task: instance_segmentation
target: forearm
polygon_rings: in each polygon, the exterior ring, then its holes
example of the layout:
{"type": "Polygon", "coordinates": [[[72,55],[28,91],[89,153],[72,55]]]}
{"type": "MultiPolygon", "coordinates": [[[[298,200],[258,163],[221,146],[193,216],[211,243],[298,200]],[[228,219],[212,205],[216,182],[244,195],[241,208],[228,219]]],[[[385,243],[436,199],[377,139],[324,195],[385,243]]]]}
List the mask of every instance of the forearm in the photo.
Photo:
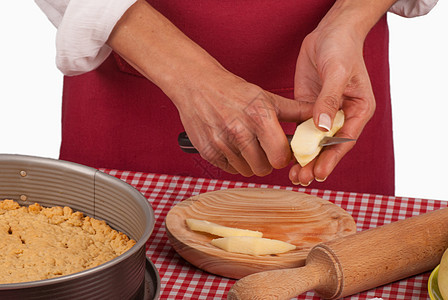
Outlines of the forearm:
{"type": "Polygon", "coordinates": [[[338,0],[329,11],[320,23],[317,29],[327,26],[337,26],[341,28],[348,28],[354,32],[359,39],[364,40],[371,29],[378,21],[389,9],[397,0],[338,0]]]}
{"type": "Polygon", "coordinates": [[[114,28],[107,42],[115,51],[146,77],[162,89],[172,100],[176,99],[175,95],[184,82],[193,80],[197,76],[201,75],[198,70],[209,69],[222,69],[218,62],[212,58],[209,54],[185,35],[167,19],[144,1],[137,1],[122,17],[114,28]]]}

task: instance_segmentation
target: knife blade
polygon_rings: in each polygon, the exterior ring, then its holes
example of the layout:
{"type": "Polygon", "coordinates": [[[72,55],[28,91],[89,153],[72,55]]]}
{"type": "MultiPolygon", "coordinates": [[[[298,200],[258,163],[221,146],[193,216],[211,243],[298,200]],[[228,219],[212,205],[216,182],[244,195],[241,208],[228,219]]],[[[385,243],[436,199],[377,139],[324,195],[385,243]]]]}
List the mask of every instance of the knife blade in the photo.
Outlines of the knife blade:
{"type": "MultiPolygon", "coordinates": [[[[186,133],[187,132],[181,132],[178,137],[178,144],[182,151],[186,152],[187,153],[198,153],[197,149],[193,146],[186,133]]],[[[353,139],[338,137],[324,137],[320,142],[319,146],[328,146],[343,143],[357,140],[353,139]]],[[[292,139],[293,135],[287,135],[288,142],[290,143],[292,139]]]]}
{"type": "Polygon", "coordinates": [[[327,146],[339,144],[352,141],[356,141],[356,139],[345,138],[341,137],[332,137],[329,136],[325,137],[320,141],[319,146],[327,146]]]}

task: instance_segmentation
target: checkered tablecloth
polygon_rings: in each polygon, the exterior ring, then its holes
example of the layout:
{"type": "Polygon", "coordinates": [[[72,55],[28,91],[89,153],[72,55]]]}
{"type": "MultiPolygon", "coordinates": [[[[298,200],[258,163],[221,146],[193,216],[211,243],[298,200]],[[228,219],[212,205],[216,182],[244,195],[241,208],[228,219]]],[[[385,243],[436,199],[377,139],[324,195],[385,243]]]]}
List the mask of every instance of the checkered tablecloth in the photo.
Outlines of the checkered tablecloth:
{"type": "MultiPolygon", "coordinates": [[[[154,210],[156,221],[154,231],[148,243],[147,255],[155,265],[161,278],[161,288],[160,299],[225,299],[227,293],[235,281],[201,271],[184,260],[173,250],[168,241],[165,231],[164,221],[168,212],[174,205],[183,200],[197,194],[221,189],[243,187],[255,187],[278,188],[303,192],[317,196],[337,204],[351,214],[357,223],[358,231],[364,230],[423,213],[448,206],[448,202],[431,200],[340,192],[292,187],[286,187],[194,178],[103,169],[101,170],[130,184],[139,190],[148,200],[154,210]]],[[[427,292],[427,281],[430,273],[426,273],[346,298],[347,299],[371,299],[377,297],[385,300],[406,299],[429,299],[427,292]]],[[[320,299],[312,291],[298,297],[298,299],[320,299]]]]}

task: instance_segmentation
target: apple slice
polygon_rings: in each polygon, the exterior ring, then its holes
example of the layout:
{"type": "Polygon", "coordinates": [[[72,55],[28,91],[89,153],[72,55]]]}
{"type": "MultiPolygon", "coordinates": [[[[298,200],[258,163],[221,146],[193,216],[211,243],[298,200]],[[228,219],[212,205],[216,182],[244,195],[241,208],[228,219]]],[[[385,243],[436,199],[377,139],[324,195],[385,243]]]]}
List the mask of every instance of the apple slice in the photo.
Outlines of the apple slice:
{"type": "Polygon", "coordinates": [[[188,218],[190,219],[186,219],[186,223],[191,230],[196,231],[205,232],[214,235],[220,236],[222,237],[239,236],[262,237],[263,233],[258,231],[249,230],[223,226],[218,224],[203,220],[188,218]]]}
{"type": "Polygon", "coordinates": [[[323,147],[318,145],[322,139],[327,136],[334,136],[337,132],[344,124],[344,114],[342,110],[339,110],[335,116],[331,130],[327,132],[322,131],[316,127],[312,118],[298,125],[291,141],[291,147],[295,157],[298,163],[303,167],[313,160],[320,152],[323,147]]]}
{"type": "Polygon", "coordinates": [[[219,238],[211,240],[211,244],[224,250],[230,252],[252,255],[262,255],[279,254],[293,250],[297,247],[289,243],[278,240],[263,238],[259,237],[237,236],[233,236],[229,237],[219,238]]]}

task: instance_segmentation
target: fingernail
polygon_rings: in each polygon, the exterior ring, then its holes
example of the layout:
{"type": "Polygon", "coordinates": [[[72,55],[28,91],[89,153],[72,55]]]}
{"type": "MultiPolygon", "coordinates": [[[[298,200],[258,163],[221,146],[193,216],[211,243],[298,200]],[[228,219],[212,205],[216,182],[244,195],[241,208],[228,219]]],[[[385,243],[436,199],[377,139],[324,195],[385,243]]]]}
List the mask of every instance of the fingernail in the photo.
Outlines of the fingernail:
{"type": "Polygon", "coordinates": [[[308,186],[312,183],[313,179],[311,180],[306,184],[301,183],[299,184],[305,187],[308,186]]]}
{"type": "Polygon", "coordinates": [[[331,127],[331,119],[329,115],[325,113],[323,113],[319,115],[319,119],[318,124],[319,127],[326,130],[326,131],[330,131],[331,127]]]}
{"type": "Polygon", "coordinates": [[[323,182],[328,178],[326,177],[322,179],[316,178],[315,180],[318,182],[323,182]]]}

